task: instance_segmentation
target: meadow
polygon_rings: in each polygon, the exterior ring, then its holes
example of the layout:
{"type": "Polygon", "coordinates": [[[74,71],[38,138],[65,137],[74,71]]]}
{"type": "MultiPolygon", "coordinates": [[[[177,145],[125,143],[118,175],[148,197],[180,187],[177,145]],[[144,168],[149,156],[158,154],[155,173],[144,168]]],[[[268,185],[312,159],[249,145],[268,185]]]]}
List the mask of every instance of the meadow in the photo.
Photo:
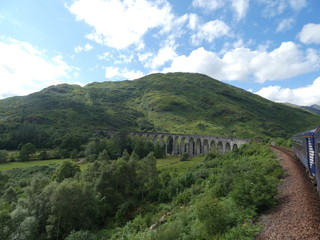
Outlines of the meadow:
{"type": "Polygon", "coordinates": [[[53,164],[60,164],[64,161],[67,160],[71,160],[69,159],[54,159],[50,160],[40,160],[36,161],[18,162],[14,162],[0,163],[0,172],[4,172],[15,168],[26,168],[36,166],[41,166],[53,164]]]}

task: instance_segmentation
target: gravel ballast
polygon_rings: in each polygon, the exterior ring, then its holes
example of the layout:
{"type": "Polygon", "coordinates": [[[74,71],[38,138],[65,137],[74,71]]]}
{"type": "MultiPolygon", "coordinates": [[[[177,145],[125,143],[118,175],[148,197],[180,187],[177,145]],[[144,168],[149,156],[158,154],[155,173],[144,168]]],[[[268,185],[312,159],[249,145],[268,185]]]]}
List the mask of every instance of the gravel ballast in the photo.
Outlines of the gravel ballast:
{"type": "Polygon", "coordinates": [[[303,165],[290,155],[279,150],[274,150],[278,157],[286,173],[286,175],[282,182],[279,186],[277,199],[279,203],[277,206],[261,216],[259,220],[264,226],[262,233],[255,239],[260,240],[265,240],[269,239],[276,240],[320,240],[320,204],[319,197],[303,165]]]}

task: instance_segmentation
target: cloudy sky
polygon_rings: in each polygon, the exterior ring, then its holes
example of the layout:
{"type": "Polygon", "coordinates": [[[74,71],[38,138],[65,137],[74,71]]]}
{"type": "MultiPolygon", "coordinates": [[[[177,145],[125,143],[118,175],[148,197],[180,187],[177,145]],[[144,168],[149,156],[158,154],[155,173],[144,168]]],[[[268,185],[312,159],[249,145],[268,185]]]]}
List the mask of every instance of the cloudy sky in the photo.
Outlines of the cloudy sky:
{"type": "Polygon", "coordinates": [[[0,0],[0,99],[17,95],[24,95],[54,84],[65,83],[84,85],[91,82],[132,80],[154,72],[192,72],[203,73],[226,83],[251,91],[271,100],[302,105],[320,104],[320,0],[128,0],[0,0]]]}

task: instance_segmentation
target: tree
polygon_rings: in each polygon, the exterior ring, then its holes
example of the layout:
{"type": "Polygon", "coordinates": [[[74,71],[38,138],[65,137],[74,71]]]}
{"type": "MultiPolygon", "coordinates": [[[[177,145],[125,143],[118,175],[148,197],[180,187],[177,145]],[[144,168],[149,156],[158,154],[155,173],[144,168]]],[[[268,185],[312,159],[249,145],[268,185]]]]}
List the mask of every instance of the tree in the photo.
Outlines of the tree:
{"type": "Polygon", "coordinates": [[[12,231],[12,219],[10,215],[10,207],[8,203],[6,203],[1,205],[0,206],[0,239],[8,239],[12,231]]]}
{"type": "Polygon", "coordinates": [[[31,143],[25,143],[27,144],[23,145],[20,151],[19,155],[19,159],[22,161],[26,161],[30,160],[30,155],[35,153],[36,151],[36,147],[31,143]]]}
{"type": "Polygon", "coordinates": [[[77,159],[78,157],[78,150],[77,149],[73,149],[70,154],[70,158],[73,159],[77,159]]]}
{"type": "Polygon", "coordinates": [[[8,158],[9,158],[9,155],[7,151],[5,150],[0,150],[0,162],[7,162],[8,158]]]}
{"type": "Polygon", "coordinates": [[[76,174],[80,172],[80,168],[77,164],[70,161],[65,161],[59,166],[61,167],[57,168],[53,176],[53,180],[54,179],[58,182],[62,182],[63,180],[67,178],[71,178],[75,176],[76,174]]]}
{"type": "Polygon", "coordinates": [[[97,238],[94,235],[94,234],[87,230],[85,231],[86,230],[81,230],[79,231],[73,231],[69,234],[65,240],[94,240],[97,238]]]}
{"type": "Polygon", "coordinates": [[[36,175],[38,176],[33,177],[29,186],[25,188],[25,194],[24,194],[26,198],[23,198],[24,201],[20,198],[18,202],[18,208],[20,204],[21,207],[28,210],[29,216],[33,216],[37,220],[37,224],[36,228],[37,232],[37,236],[45,235],[46,230],[47,220],[51,212],[51,208],[50,199],[53,193],[57,187],[58,183],[54,181],[50,183],[50,181],[47,177],[40,175],[36,175]]]}
{"type": "Polygon", "coordinates": [[[138,162],[137,171],[138,180],[140,195],[143,201],[145,194],[150,193],[156,189],[159,185],[159,182],[158,171],[156,167],[156,160],[153,153],[149,153],[146,157],[138,162]]]}
{"type": "Polygon", "coordinates": [[[9,177],[7,174],[4,174],[0,172],[0,195],[2,195],[2,193],[6,188],[6,184],[8,183],[9,177]]]}
{"type": "Polygon", "coordinates": [[[48,157],[48,155],[46,151],[44,149],[39,155],[40,159],[43,160],[47,159],[48,157]]]}
{"type": "Polygon", "coordinates": [[[5,190],[3,196],[4,200],[9,203],[12,203],[17,201],[17,193],[15,189],[11,186],[5,190]]]}
{"type": "Polygon", "coordinates": [[[154,147],[154,154],[157,159],[162,158],[164,158],[166,154],[165,151],[165,146],[166,145],[162,146],[161,145],[157,143],[154,147]]]}
{"type": "Polygon", "coordinates": [[[121,156],[124,151],[128,146],[128,132],[125,130],[120,130],[116,136],[115,137],[115,148],[116,146],[118,156],[121,156]]]}
{"type": "Polygon", "coordinates": [[[71,231],[75,230],[75,231],[92,229],[96,225],[97,207],[96,195],[93,188],[83,182],[72,180],[66,180],[59,184],[53,193],[50,199],[51,209],[51,214],[48,220],[49,225],[47,227],[48,232],[50,238],[59,239],[63,239],[67,237],[71,231]]]}
{"type": "Polygon", "coordinates": [[[98,158],[99,161],[106,161],[110,160],[110,158],[109,154],[107,150],[103,150],[103,151],[99,153],[98,158]]]}
{"type": "Polygon", "coordinates": [[[72,151],[73,149],[77,149],[79,150],[81,145],[85,143],[87,140],[87,136],[79,132],[72,132],[70,131],[63,137],[60,146],[61,149],[65,149],[69,151],[72,151]]]}

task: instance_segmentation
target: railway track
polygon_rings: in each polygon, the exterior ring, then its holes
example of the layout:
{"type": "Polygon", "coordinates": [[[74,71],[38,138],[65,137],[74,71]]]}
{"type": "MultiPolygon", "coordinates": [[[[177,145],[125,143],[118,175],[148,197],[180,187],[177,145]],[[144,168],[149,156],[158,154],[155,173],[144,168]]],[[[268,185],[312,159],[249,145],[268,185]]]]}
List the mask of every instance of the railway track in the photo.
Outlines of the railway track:
{"type": "Polygon", "coordinates": [[[271,146],[272,148],[280,151],[286,154],[287,154],[298,162],[303,168],[306,174],[310,180],[313,185],[315,191],[317,192],[317,185],[314,175],[313,177],[310,173],[303,165],[300,161],[295,152],[289,149],[283,147],[277,146],[271,146]]]}
{"type": "Polygon", "coordinates": [[[264,226],[264,231],[255,239],[258,240],[308,240],[320,240],[320,204],[319,197],[309,179],[304,167],[297,158],[294,152],[289,149],[277,146],[271,146],[274,150],[278,157],[282,166],[286,173],[281,183],[278,187],[278,194],[276,198],[278,205],[274,208],[262,215],[259,220],[264,226]]]}
{"type": "Polygon", "coordinates": [[[274,149],[276,149],[285,153],[297,160],[298,160],[297,155],[290,149],[278,146],[272,146],[272,145],[270,146],[274,149]]]}

